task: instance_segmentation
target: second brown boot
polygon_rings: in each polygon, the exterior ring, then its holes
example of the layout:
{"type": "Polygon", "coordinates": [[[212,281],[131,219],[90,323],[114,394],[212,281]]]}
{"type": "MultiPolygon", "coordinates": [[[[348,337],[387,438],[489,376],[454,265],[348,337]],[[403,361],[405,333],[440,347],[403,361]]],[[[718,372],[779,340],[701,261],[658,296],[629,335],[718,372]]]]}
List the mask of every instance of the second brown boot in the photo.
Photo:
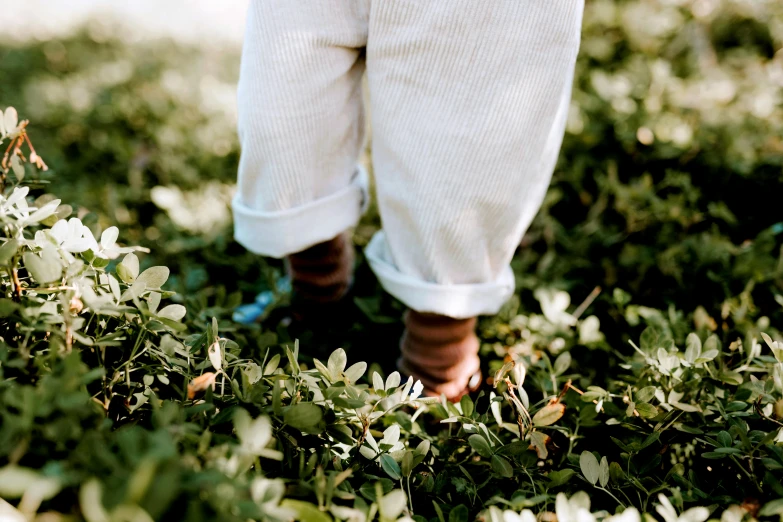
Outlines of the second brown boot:
{"type": "Polygon", "coordinates": [[[456,319],[436,314],[424,313],[408,310],[404,319],[406,329],[401,342],[401,357],[398,364],[400,371],[422,382],[426,394],[433,396],[444,394],[450,400],[458,400],[480,382],[479,340],[475,333],[476,318],[456,319]]]}

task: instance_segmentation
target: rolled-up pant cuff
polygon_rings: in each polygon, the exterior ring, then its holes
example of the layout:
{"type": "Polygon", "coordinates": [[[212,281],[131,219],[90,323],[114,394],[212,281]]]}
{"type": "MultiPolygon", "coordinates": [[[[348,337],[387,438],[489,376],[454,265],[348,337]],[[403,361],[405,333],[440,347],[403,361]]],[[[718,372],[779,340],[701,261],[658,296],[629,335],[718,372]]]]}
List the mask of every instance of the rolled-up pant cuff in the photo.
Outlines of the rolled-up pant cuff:
{"type": "Polygon", "coordinates": [[[355,226],[366,209],[368,201],[368,179],[366,171],[360,166],[350,185],[333,194],[297,207],[279,211],[262,211],[251,208],[243,204],[238,192],[232,202],[235,240],[253,253],[276,258],[282,258],[290,254],[302,251],[314,245],[330,240],[346,230],[355,226]]]}
{"type": "Polygon", "coordinates": [[[456,284],[444,285],[426,281],[399,271],[392,260],[384,233],[380,230],[374,236],[365,250],[365,256],[384,289],[410,308],[419,312],[435,313],[458,319],[462,319],[482,315],[491,315],[497,313],[503,305],[512,295],[515,287],[515,279],[510,266],[505,267],[496,281],[477,284],[456,284]]]}

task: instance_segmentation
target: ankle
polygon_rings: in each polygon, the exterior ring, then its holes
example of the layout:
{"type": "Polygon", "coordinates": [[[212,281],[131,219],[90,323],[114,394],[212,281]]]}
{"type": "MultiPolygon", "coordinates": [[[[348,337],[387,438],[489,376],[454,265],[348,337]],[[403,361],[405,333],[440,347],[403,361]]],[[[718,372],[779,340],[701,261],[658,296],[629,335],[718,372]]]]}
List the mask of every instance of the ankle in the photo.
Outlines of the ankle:
{"type": "Polygon", "coordinates": [[[288,270],[290,274],[293,293],[296,299],[306,304],[328,304],[337,301],[346,294],[351,285],[354,260],[354,252],[353,245],[348,234],[343,233],[330,240],[315,245],[301,252],[289,255],[287,259],[288,270]]]}
{"type": "Polygon", "coordinates": [[[421,381],[425,388],[425,393],[436,396],[444,394],[450,399],[458,398],[468,391],[469,386],[479,371],[480,363],[478,355],[479,347],[479,340],[475,333],[476,318],[455,319],[440,315],[408,311],[405,317],[406,330],[401,341],[401,357],[399,363],[401,371],[421,381]]]}

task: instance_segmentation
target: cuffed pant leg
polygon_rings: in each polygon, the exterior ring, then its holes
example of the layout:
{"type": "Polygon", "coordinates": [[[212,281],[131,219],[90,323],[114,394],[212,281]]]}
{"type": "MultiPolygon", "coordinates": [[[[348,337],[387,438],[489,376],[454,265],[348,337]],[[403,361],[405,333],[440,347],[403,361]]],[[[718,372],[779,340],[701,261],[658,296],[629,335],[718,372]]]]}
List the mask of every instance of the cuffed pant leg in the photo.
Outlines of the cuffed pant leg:
{"type": "Polygon", "coordinates": [[[250,3],[238,90],[239,118],[238,126],[242,152],[240,161],[237,193],[233,203],[236,239],[254,253],[280,258],[332,238],[358,222],[366,198],[366,176],[355,167],[363,143],[363,115],[361,82],[364,66],[361,50],[367,39],[367,6],[364,0],[255,0],[250,3]]]}
{"type": "Polygon", "coordinates": [[[384,232],[377,235],[367,249],[367,257],[385,289],[415,310],[461,318],[497,312],[513,291],[513,277],[509,265],[513,253],[540,206],[548,186],[562,140],[580,34],[583,0],[500,0],[489,2],[470,0],[428,1],[404,0],[374,0],[371,10],[367,54],[373,129],[373,160],[384,232]]]}

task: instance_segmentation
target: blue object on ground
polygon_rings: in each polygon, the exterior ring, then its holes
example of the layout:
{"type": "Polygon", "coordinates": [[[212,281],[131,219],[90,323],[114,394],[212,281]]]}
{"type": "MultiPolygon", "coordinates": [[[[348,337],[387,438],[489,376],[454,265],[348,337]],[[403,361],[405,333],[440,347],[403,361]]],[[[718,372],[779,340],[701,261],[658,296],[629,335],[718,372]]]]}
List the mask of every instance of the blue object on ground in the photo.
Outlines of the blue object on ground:
{"type": "Polygon", "coordinates": [[[241,305],[235,309],[232,315],[232,319],[236,322],[247,325],[254,323],[265,314],[270,307],[278,301],[280,296],[291,293],[291,282],[289,276],[283,276],[278,279],[276,283],[276,290],[264,290],[257,295],[253,303],[241,305]]]}

